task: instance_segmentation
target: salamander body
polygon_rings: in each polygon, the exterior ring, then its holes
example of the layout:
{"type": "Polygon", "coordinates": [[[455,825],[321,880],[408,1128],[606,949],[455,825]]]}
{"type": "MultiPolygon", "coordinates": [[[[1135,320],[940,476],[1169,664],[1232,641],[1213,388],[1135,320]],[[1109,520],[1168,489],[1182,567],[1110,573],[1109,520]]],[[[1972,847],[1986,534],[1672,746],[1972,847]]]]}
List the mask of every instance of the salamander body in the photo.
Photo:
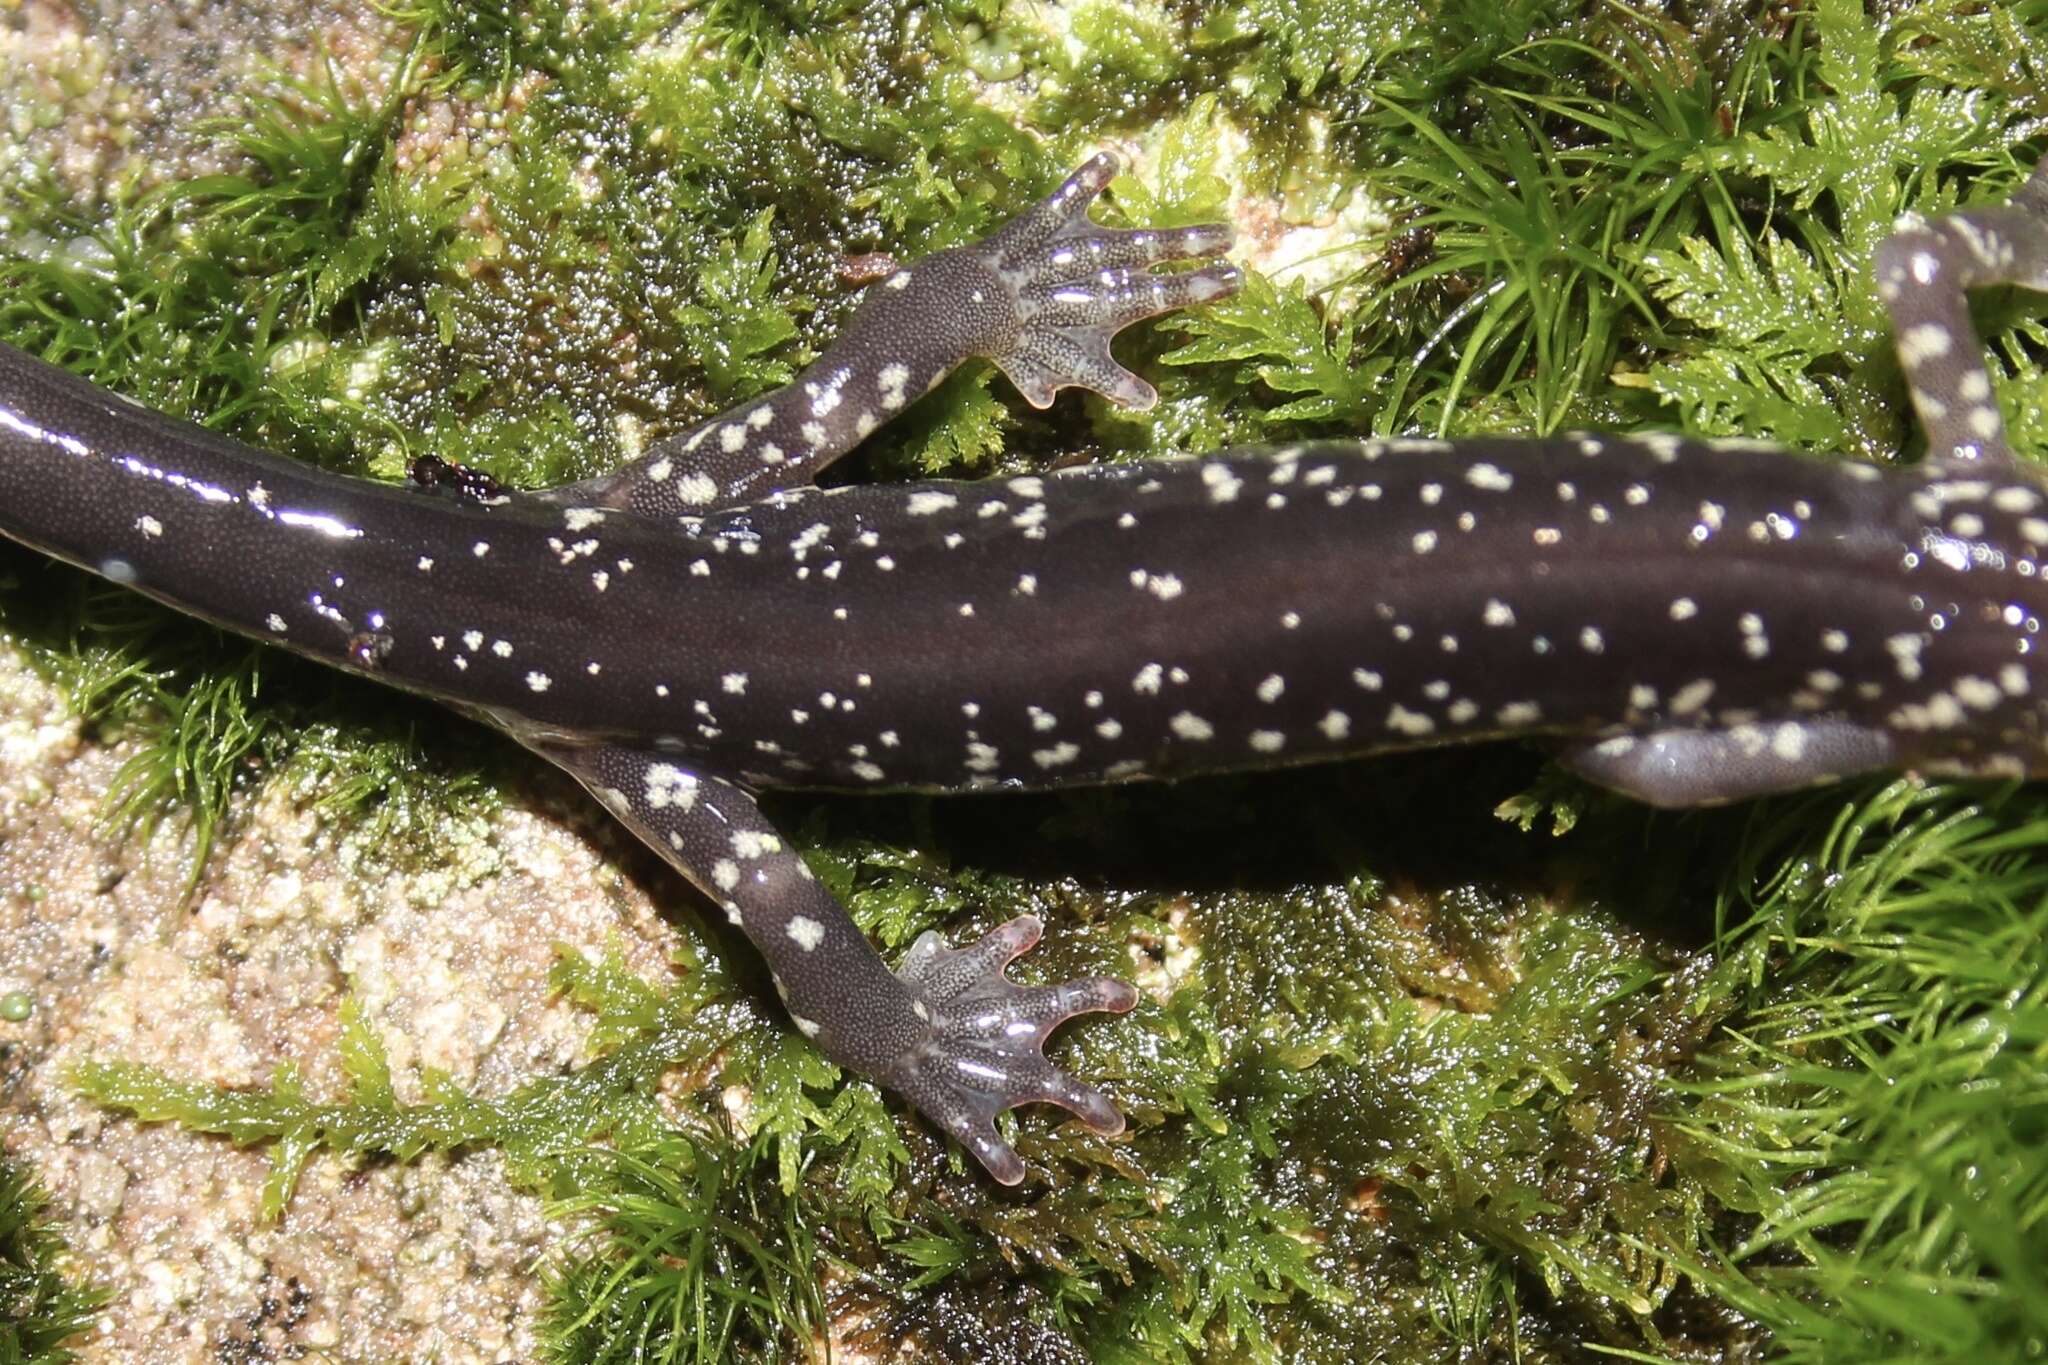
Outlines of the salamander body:
{"type": "Polygon", "coordinates": [[[1900,471],[1667,436],[1329,442],[985,481],[817,489],[811,476],[970,355],[992,355],[1035,403],[1071,383],[1144,404],[1151,390],[1108,358],[1108,338],[1126,323],[1233,289],[1230,266],[1155,275],[1154,262],[1220,251],[1221,230],[1107,232],[1085,217],[1114,164],[1098,157],[1041,206],[983,244],[930,258],[877,285],[841,342],[794,384],[672,438],[612,477],[533,495],[458,481],[436,491],[339,478],[149,412],[11,349],[0,348],[0,532],[230,628],[444,701],[495,723],[574,774],[762,946],[799,1027],[837,1059],[897,1088],[1008,1182],[1023,1168],[989,1121],[1012,1103],[1049,1099],[1109,1133],[1122,1119],[1101,1095],[1050,1067],[1038,1050],[1050,1028],[1079,1011],[1130,1008],[1130,986],[1100,978],[1022,989],[1001,973],[1040,931],[1024,918],[959,951],[927,935],[892,973],[760,813],[750,793],[773,786],[959,791],[1162,778],[1505,735],[1546,734],[1586,777],[1661,805],[1717,802],[1883,768],[2019,775],[2048,773],[2048,673],[2039,660],[2048,495],[2009,455],[1959,296],[1964,285],[2041,274],[2040,175],[2011,203],[1905,229],[1877,263],[1933,454],[1900,471]]]}

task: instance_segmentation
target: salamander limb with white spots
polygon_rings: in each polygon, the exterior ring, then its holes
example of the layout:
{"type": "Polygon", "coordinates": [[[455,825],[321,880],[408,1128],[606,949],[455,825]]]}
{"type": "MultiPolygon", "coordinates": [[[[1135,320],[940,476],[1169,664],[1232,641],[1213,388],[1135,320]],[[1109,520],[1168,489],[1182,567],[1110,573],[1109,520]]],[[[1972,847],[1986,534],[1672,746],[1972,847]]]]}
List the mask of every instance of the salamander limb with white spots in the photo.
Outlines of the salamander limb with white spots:
{"type": "Polygon", "coordinates": [[[0,346],[0,533],[226,627],[435,698],[493,722],[572,773],[759,946],[800,1029],[835,1060],[896,1089],[1007,1184],[1025,1172],[991,1120],[1023,1101],[1058,1103],[1107,1135],[1124,1122],[1105,1097],[1045,1061],[1044,1037],[1074,1014],[1131,1008],[1134,989],[1107,977],[1025,989],[1003,972],[1041,933],[1027,916],[960,950],[926,934],[892,972],[755,804],[769,786],[972,791],[1168,778],[1511,735],[1547,735],[1585,777],[1657,805],[1704,805],[1895,767],[1933,774],[2048,775],[2048,675],[2034,646],[2048,610],[2048,489],[2013,460],[1961,291],[1986,282],[2048,286],[2048,172],[2005,203],[1901,226],[1876,263],[1931,456],[1897,471],[1674,436],[1335,441],[984,481],[816,489],[812,477],[969,357],[989,356],[1040,406],[1067,385],[1145,407],[1154,392],[1110,358],[1109,339],[1131,321],[1218,298],[1239,282],[1227,263],[1155,274],[1158,262],[1216,257],[1230,242],[1224,228],[1110,231],[1086,217],[1116,164],[1102,155],[988,241],[921,260],[871,288],[842,339],[792,384],[661,442],[612,476],[532,495],[440,476],[411,488],[340,478],[146,411],[17,351],[0,346]]]}

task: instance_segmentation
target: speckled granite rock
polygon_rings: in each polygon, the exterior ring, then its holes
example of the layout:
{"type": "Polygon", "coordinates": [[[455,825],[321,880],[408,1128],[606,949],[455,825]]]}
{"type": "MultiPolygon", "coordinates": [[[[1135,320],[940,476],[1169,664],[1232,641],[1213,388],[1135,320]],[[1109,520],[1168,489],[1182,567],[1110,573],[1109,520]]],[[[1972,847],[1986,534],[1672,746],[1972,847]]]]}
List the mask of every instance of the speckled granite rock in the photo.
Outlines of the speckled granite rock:
{"type": "Polygon", "coordinates": [[[593,952],[619,944],[637,971],[662,975],[668,934],[643,898],[603,863],[588,829],[514,808],[495,820],[470,862],[497,866],[488,877],[453,878],[445,871],[358,881],[334,835],[284,800],[260,792],[247,805],[187,910],[179,912],[187,850],[175,834],[117,852],[94,838],[98,802],[123,754],[82,741],[59,696],[10,653],[0,653],[0,991],[21,990],[35,1001],[27,1021],[0,1024],[6,1065],[0,1122],[9,1153],[38,1171],[88,1272],[115,1292],[87,1358],[122,1362],[273,1358],[245,1342],[342,1359],[518,1360],[530,1355],[537,1263],[552,1238],[535,1200],[510,1193],[495,1155],[357,1170],[332,1159],[315,1160],[281,1224],[262,1226],[257,1213],[266,1160],[213,1139],[114,1118],[68,1092],[65,1070],[84,1056],[141,1060],[180,1076],[232,1084],[261,1083],[280,1061],[296,1061],[316,1095],[336,1091],[338,1006],[352,992],[386,1040],[404,1095],[418,1065],[433,1065],[487,1095],[575,1062],[587,1031],[587,1018],[550,997],[546,979],[559,941],[593,952]]]}
{"type": "Polygon", "coordinates": [[[0,991],[22,990],[35,1000],[27,1021],[0,1024],[0,1125],[8,1151],[42,1176],[73,1249],[114,1296],[85,1352],[91,1360],[151,1362],[282,1359],[496,1361],[530,1358],[539,1263],[563,1230],[547,1225],[535,1200],[511,1192],[496,1154],[362,1167],[316,1158],[280,1224],[265,1227],[257,1217],[266,1159],[215,1139],[113,1117],[69,1092],[65,1070],[85,1056],[142,1060],[184,1077],[234,1084],[262,1083],[280,1061],[296,1061],[315,1096],[336,1093],[338,1007],[352,993],[387,1043],[403,1096],[417,1098],[414,1068],[435,1065],[485,1095],[577,1061],[588,1018],[550,995],[546,977],[560,942],[594,953],[613,945],[649,980],[664,975],[670,934],[643,895],[605,862],[597,826],[550,790],[509,806],[457,868],[360,880],[340,839],[270,789],[252,791],[189,906],[179,910],[187,849],[175,832],[115,850],[94,837],[99,800],[123,754],[83,740],[61,697],[11,653],[0,649],[0,991]]]}
{"type": "Polygon", "coordinates": [[[337,0],[275,5],[258,0],[120,0],[99,6],[53,0],[0,0],[0,174],[20,163],[47,164],[59,185],[82,205],[170,179],[229,170],[232,156],[209,123],[235,113],[237,92],[250,82],[272,76],[304,76],[323,60],[373,87],[392,67],[399,51],[399,27],[373,5],[337,0]]]}

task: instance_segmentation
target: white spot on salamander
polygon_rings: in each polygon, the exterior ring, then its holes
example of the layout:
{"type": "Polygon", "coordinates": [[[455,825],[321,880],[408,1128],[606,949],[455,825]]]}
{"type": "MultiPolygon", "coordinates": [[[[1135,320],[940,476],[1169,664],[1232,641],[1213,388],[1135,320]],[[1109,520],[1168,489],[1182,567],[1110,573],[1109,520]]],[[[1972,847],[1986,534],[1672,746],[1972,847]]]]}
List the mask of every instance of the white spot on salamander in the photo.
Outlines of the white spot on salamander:
{"type": "Polygon", "coordinates": [[[812,952],[823,942],[825,929],[820,922],[802,914],[791,915],[785,927],[786,934],[805,952],[812,952]]]}
{"type": "Polygon", "coordinates": [[[652,810],[666,809],[671,806],[686,812],[693,808],[697,797],[698,778],[671,764],[655,763],[645,771],[644,803],[652,810]]]}
{"type": "Polygon", "coordinates": [[[743,859],[754,860],[782,851],[783,845],[780,837],[772,832],[744,830],[737,830],[732,833],[729,841],[735,853],[743,859]]]}
{"type": "Polygon", "coordinates": [[[1710,679],[1699,679],[1685,685],[1672,694],[1669,707],[1671,714],[1678,716],[1693,714],[1702,709],[1713,694],[1716,684],[1710,679]]]}
{"type": "Polygon", "coordinates": [[[1921,676],[1922,668],[1919,657],[1925,643],[1921,635],[1913,633],[1903,633],[1888,638],[1885,643],[1887,649],[1894,657],[1898,674],[1904,681],[1915,681],[1921,676]]]}
{"type": "Polygon", "coordinates": [[[1909,368],[1915,368],[1947,355],[1952,347],[1952,338],[1948,328],[1938,323],[1924,323],[1907,328],[1899,337],[1897,344],[1901,361],[1909,368]]]}
{"type": "Polygon", "coordinates": [[[1235,498],[1242,486],[1242,481],[1226,463],[1213,463],[1203,466],[1202,479],[1208,489],[1211,501],[1217,503],[1229,502],[1235,498]]]}
{"type": "Polygon", "coordinates": [[[1970,707],[1981,710],[1987,710],[1997,705],[2002,699],[2002,694],[1997,685],[1986,679],[1974,676],[1965,676],[1956,680],[1952,689],[1957,697],[1970,707]]]}
{"type": "Polygon", "coordinates": [[[909,379],[909,372],[906,366],[900,363],[892,363],[883,367],[877,374],[877,387],[883,407],[891,410],[901,407],[905,401],[905,389],[909,379]]]}
{"type": "Polygon", "coordinates": [[[1435,724],[1428,716],[1410,711],[1397,704],[1390,709],[1387,720],[1388,727],[1398,733],[1411,736],[1425,736],[1434,732],[1435,724]]]}
{"type": "Polygon", "coordinates": [[[1184,590],[1184,584],[1178,576],[1173,574],[1155,574],[1141,568],[1132,570],[1129,576],[1132,586],[1149,592],[1162,601],[1169,601],[1181,595],[1184,590]]]}

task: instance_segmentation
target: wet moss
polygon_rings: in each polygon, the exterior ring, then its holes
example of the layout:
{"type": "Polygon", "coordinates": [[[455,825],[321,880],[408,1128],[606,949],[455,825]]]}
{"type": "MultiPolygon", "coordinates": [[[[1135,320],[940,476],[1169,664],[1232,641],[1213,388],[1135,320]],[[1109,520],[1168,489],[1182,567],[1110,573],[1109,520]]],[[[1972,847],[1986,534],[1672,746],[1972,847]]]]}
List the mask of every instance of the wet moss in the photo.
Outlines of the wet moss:
{"type": "MultiPolygon", "coordinates": [[[[355,1020],[343,1035],[350,1096],[314,1104],[288,1073],[263,1093],[227,1093],[103,1059],[77,1077],[104,1104],[270,1146],[277,1208],[308,1155],[503,1146],[516,1179],[592,1222],[551,1273],[550,1348],[559,1359],[788,1358],[825,1333],[938,1358],[1003,1360],[1988,1358],[2038,1349],[2041,1157],[2041,803],[2011,790],[1856,788],[1699,817],[1650,817],[1501,748],[1143,790],[999,801],[777,799],[774,814],[889,952],[931,927],[960,939],[1028,910],[1062,927],[1019,976],[1137,970],[1149,998],[1132,1016],[1069,1028],[1058,1052],[1132,1116],[1130,1139],[1106,1143],[1034,1112],[1008,1119],[1034,1179],[1005,1192],[783,1028],[745,944],[686,919],[673,981],[641,983],[615,962],[565,955],[557,986],[599,1020],[588,1065],[488,1103],[430,1077],[425,1104],[400,1105],[375,1037],[355,1020]],[[659,1079],[712,1058],[745,1107],[736,1126],[706,1092],[657,1105],[659,1079]],[[1497,820],[1509,812],[1570,811],[1566,838],[1497,820]]],[[[254,94],[247,118],[219,131],[244,166],[82,218],[28,165],[0,177],[12,261],[0,262],[0,334],[152,403],[331,466],[388,475],[429,452],[532,486],[584,475],[781,378],[829,341],[851,303],[846,257],[884,248],[908,257],[984,233],[1103,137],[1133,138],[1153,154],[1105,215],[1192,222],[1251,192],[1321,238],[1230,302],[1124,342],[1166,397],[1142,417],[1079,400],[1031,413],[983,371],[951,382],[834,478],[957,473],[1362,431],[1524,431],[1659,422],[1890,459],[1912,444],[1866,267],[1891,216],[2015,182],[2048,24],[2041,7],[1938,0],[1891,20],[1830,0],[1788,16],[1517,0],[1326,0],[1313,6],[657,5],[626,3],[421,4],[397,82],[375,93],[340,72],[254,94]]],[[[421,715],[8,552],[0,617],[99,719],[143,740],[114,811],[219,822],[240,783],[285,774],[318,799],[434,837],[459,815],[435,790],[499,762],[479,740],[412,739],[421,715]]],[[[2025,304],[1995,297],[1982,310],[2021,443],[2041,445],[2040,333],[2025,304]]]]}
{"type": "Polygon", "coordinates": [[[0,1165],[0,1359],[27,1365],[65,1365],[76,1358],[73,1350],[107,1296],[79,1274],[46,1212],[45,1198],[34,1181],[11,1163],[0,1165]]]}

